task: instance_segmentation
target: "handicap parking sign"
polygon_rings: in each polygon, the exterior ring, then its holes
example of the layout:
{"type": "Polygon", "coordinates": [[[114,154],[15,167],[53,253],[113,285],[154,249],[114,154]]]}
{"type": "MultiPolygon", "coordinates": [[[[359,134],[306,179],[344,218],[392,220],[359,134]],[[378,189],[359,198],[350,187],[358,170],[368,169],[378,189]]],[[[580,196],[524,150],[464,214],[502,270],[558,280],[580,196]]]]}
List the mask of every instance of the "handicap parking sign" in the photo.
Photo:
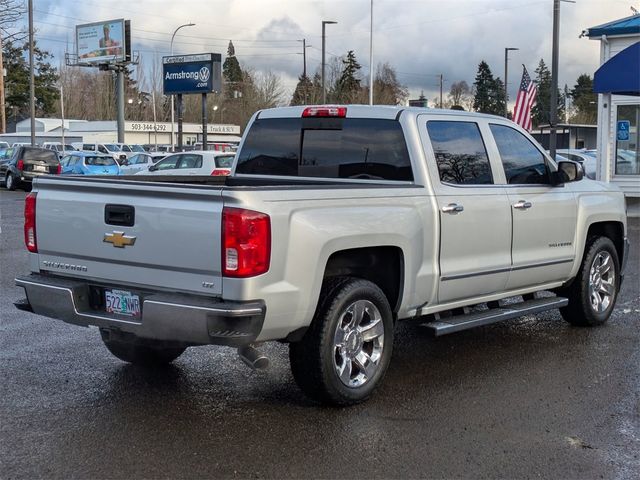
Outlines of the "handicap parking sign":
{"type": "Polygon", "coordinates": [[[617,140],[620,141],[629,141],[629,139],[630,121],[618,121],[617,124],[617,140]]]}

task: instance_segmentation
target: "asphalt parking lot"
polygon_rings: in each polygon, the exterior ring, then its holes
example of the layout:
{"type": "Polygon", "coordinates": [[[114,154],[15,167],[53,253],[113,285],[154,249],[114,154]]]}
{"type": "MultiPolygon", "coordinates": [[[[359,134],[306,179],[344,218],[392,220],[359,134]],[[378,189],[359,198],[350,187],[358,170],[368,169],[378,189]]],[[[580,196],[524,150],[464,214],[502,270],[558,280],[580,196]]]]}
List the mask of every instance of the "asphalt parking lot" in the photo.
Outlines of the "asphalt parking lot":
{"type": "Polygon", "coordinates": [[[23,295],[12,283],[15,276],[29,271],[22,238],[23,192],[0,192],[0,479],[31,478],[425,478],[638,478],[640,470],[640,291],[639,267],[640,221],[630,220],[630,237],[634,246],[627,276],[614,315],[606,326],[588,330],[568,326],[555,311],[433,339],[416,324],[402,323],[398,329],[392,362],[383,386],[368,403],[347,409],[322,408],[303,398],[289,371],[286,345],[274,344],[265,348],[273,363],[266,373],[253,373],[238,360],[234,350],[222,347],[191,348],[168,369],[151,371],[124,364],[108,354],[95,329],[84,329],[16,310],[12,303],[23,295]]]}

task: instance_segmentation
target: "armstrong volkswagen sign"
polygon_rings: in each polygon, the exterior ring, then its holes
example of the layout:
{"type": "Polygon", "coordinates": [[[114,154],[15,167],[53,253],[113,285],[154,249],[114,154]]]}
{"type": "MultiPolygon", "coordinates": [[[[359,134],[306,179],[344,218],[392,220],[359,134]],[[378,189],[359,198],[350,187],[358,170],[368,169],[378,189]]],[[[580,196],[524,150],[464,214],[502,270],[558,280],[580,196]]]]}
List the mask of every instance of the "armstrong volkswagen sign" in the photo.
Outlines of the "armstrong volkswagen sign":
{"type": "Polygon", "coordinates": [[[163,90],[165,95],[174,94],[221,92],[221,54],[206,54],[172,56],[163,57],[163,90]]]}

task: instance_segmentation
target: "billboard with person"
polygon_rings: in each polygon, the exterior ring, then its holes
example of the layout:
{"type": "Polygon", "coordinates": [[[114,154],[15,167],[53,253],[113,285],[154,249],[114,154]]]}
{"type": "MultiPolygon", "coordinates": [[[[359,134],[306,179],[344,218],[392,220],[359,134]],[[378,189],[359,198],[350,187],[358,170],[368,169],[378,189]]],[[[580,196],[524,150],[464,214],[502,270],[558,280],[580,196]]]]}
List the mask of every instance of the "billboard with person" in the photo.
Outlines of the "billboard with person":
{"type": "Polygon", "coordinates": [[[119,19],[80,25],[76,26],[76,51],[79,64],[99,64],[119,62],[125,61],[127,49],[127,38],[125,24],[125,20],[119,19]]]}

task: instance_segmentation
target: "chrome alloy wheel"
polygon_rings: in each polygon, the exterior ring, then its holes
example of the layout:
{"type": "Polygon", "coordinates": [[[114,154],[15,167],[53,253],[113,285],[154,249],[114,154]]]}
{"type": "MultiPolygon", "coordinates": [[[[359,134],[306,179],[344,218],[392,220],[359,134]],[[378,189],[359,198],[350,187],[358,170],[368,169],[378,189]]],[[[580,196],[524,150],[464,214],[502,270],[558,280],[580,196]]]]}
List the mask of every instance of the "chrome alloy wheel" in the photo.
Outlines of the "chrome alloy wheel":
{"type": "Polygon", "coordinates": [[[373,303],[367,300],[358,300],[347,307],[338,321],[334,337],[334,366],[337,374],[344,385],[354,388],[362,386],[373,377],[379,368],[384,344],[384,325],[380,311],[373,303]]]}
{"type": "Polygon", "coordinates": [[[601,251],[595,257],[590,269],[589,278],[589,291],[590,303],[593,310],[598,313],[605,312],[613,300],[615,292],[615,270],[612,257],[607,251],[601,251]]]}
{"type": "Polygon", "coordinates": [[[12,190],[14,182],[13,177],[11,173],[8,173],[5,180],[5,185],[8,190],[12,190]]]}

